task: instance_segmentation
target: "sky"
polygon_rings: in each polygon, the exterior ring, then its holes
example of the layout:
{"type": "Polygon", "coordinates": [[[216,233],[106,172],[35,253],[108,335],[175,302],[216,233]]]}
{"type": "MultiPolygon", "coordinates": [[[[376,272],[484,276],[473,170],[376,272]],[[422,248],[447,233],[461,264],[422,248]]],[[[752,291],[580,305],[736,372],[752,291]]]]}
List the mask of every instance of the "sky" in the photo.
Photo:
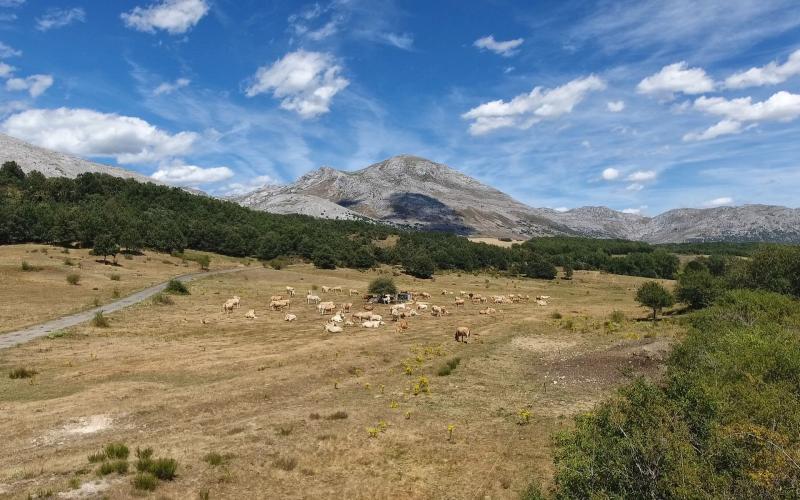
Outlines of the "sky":
{"type": "Polygon", "coordinates": [[[198,187],[216,195],[239,195],[267,183],[286,183],[322,165],[351,171],[399,154],[412,154],[451,166],[534,206],[564,210],[590,204],[651,216],[673,208],[765,203],[797,207],[800,185],[800,11],[795,0],[708,0],[564,1],[440,0],[433,2],[378,0],[339,0],[315,2],[246,0],[0,0],[0,131],[44,147],[131,169],[171,184],[198,187]]]}

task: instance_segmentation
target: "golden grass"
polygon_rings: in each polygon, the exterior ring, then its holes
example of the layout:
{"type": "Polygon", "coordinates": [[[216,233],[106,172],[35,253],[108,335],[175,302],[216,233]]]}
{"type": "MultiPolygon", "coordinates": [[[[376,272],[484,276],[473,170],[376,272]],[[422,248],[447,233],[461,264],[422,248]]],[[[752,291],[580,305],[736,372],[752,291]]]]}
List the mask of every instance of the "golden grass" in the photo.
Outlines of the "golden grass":
{"type": "MultiPolygon", "coordinates": [[[[180,462],[176,480],[159,483],[157,493],[170,498],[195,498],[201,491],[213,498],[250,498],[268,490],[274,498],[517,498],[533,478],[549,484],[551,473],[550,433],[570,424],[569,417],[603,399],[631,373],[657,375],[660,365],[645,353],[659,353],[681,329],[667,319],[656,326],[634,320],[648,314],[633,302],[633,290],[642,279],[578,271],[572,281],[509,280],[481,275],[444,275],[431,282],[399,277],[399,288],[432,292],[432,304],[451,304],[454,297],[437,295],[442,288],[488,294],[516,293],[553,296],[545,308],[531,303],[501,305],[495,318],[477,314],[481,306],[470,304],[441,319],[427,315],[409,319],[410,330],[398,335],[390,321],[379,330],[350,327],[340,334],[323,334],[323,319],[301,298],[313,284],[362,289],[377,273],[345,270],[323,271],[300,264],[281,271],[259,268],[193,282],[190,296],[174,296],[174,305],[160,306],[147,302],[115,314],[109,328],[76,327],[65,337],[38,340],[0,353],[0,372],[23,364],[40,372],[31,382],[0,377],[0,407],[5,419],[0,431],[0,491],[15,498],[40,489],[69,490],[67,479],[86,468],[86,457],[113,440],[156,449],[180,462]],[[291,308],[299,320],[286,324],[283,312],[268,311],[269,296],[282,293],[288,284],[298,290],[291,308]],[[222,301],[235,294],[242,298],[242,306],[229,316],[221,312],[222,301]],[[469,325],[473,334],[468,344],[453,342],[454,328],[469,325]],[[612,330],[604,325],[613,310],[622,311],[628,319],[612,330]],[[449,376],[436,376],[441,366],[457,356],[461,361],[449,376]],[[204,458],[213,452],[227,457],[220,466],[210,466],[204,458]],[[95,432],[83,431],[94,421],[109,422],[95,432]],[[243,317],[249,308],[257,311],[255,321],[243,317]],[[563,320],[573,319],[573,328],[564,328],[563,320]],[[563,319],[550,318],[557,309],[563,319]]],[[[134,497],[130,479],[110,483],[104,493],[113,499],[134,497]]],[[[341,295],[336,302],[361,302],[341,295]]],[[[387,317],[387,307],[378,305],[377,312],[387,317]]]]}
{"type": "Polygon", "coordinates": [[[503,241],[497,238],[489,237],[469,237],[468,239],[473,242],[480,243],[485,243],[506,248],[510,248],[514,244],[521,244],[526,240],[521,240],[503,241]]]}
{"type": "MultiPolygon", "coordinates": [[[[13,330],[92,307],[96,299],[100,305],[114,300],[115,288],[121,297],[174,276],[199,271],[198,264],[155,252],[146,252],[129,260],[119,254],[117,266],[102,264],[102,257],[90,255],[87,249],[70,249],[66,255],[60,247],[32,244],[0,246],[0,312],[0,333],[13,330]],[[67,275],[75,273],[81,277],[77,286],[67,283],[67,275]],[[34,271],[23,271],[20,264],[24,261],[38,269],[34,271]],[[118,276],[120,280],[112,280],[112,276],[118,276]],[[70,265],[65,264],[65,259],[69,259],[70,265]]],[[[235,266],[235,260],[222,256],[212,255],[211,269],[235,266]]]]}

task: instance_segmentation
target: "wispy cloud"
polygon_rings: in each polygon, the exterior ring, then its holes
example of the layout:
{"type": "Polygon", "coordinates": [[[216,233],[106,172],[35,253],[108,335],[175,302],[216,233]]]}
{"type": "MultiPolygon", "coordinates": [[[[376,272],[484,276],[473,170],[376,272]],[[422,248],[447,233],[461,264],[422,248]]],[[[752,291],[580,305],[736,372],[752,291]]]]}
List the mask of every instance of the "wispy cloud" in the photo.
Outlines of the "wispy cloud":
{"type": "Polygon", "coordinates": [[[191,82],[189,79],[184,78],[180,78],[173,82],[164,82],[160,84],[153,90],[153,94],[157,96],[160,95],[170,94],[180,89],[187,87],[191,82]]]}
{"type": "Polygon", "coordinates": [[[510,57],[517,53],[524,40],[520,38],[504,41],[495,40],[494,35],[489,35],[478,39],[472,44],[476,47],[482,50],[488,50],[504,57],[510,57]]]}
{"type": "Polygon", "coordinates": [[[127,27],[143,32],[154,33],[158,30],[162,30],[174,35],[185,33],[195,26],[209,12],[209,3],[205,0],[162,0],[145,7],[138,6],[129,12],[121,14],[122,19],[127,27]]]}
{"type": "Polygon", "coordinates": [[[77,7],[68,9],[56,8],[51,8],[46,11],[44,15],[36,19],[36,29],[40,31],[47,31],[51,29],[64,27],[76,22],[86,22],[86,14],[83,8],[77,7]]]}

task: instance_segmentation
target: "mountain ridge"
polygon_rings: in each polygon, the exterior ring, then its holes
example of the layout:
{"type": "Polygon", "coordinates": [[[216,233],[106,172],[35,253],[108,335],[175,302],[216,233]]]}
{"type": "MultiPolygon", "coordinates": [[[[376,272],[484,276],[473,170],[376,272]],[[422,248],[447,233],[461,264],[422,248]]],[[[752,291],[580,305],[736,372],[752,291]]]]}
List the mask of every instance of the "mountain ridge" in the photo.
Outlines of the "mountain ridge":
{"type": "Polygon", "coordinates": [[[283,186],[272,186],[235,199],[239,203],[251,208],[272,211],[277,203],[268,201],[280,199],[297,207],[304,203],[299,197],[310,196],[303,207],[303,214],[322,216],[321,205],[329,212],[331,203],[347,210],[350,217],[362,217],[424,229],[450,231],[465,235],[504,237],[522,237],[566,235],[605,238],[620,238],[660,243],[696,241],[757,241],[800,242],[800,209],[759,204],[709,208],[677,208],[652,217],[625,213],[602,206],[584,206],[561,212],[547,208],[532,207],[451,167],[412,155],[399,155],[354,171],[342,171],[326,166],[307,173],[294,182],[283,186]]]}

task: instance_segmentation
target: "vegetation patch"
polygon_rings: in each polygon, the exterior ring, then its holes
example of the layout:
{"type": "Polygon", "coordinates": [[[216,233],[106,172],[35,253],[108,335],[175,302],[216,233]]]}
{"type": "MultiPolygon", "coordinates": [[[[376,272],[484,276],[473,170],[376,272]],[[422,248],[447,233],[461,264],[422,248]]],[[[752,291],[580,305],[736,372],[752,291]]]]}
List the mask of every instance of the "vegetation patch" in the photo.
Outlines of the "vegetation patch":
{"type": "Polygon", "coordinates": [[[74,285],[78,285],[80,282],[81,278],[79,274],[77,273],[68,273],[66,276],[66,280],[68,284],[74,285]]]}
{"type": "Polygon", "coordinates": [[[460,358],[456,357],[449,360],[443,365],[439,369],[437,372],[437,376],[449,376],[452,372],[452,371],[456,369],[460,362],[460,358]]]}
{"type": "Polygon", "coordinates": [[[14,368],[9,371],[9,379],[22,379],[31,378],[38,374],[36,370],[24,367],[17,367],[19,368],[14,368]]]}
{"type": "Polygon", "coordinates": [[[183,282],[176,279],[171,279],[167,284],[164,292],[175,295],[189,295],[190,292],[183,282]]]}
{"type": "Polygon", "coordinates": [[[91,325],[98,328],[106,328],[110,326],[109,320],[104,315],[102,311],[98,311],[94,316],[91,321],[91,325]]]}

